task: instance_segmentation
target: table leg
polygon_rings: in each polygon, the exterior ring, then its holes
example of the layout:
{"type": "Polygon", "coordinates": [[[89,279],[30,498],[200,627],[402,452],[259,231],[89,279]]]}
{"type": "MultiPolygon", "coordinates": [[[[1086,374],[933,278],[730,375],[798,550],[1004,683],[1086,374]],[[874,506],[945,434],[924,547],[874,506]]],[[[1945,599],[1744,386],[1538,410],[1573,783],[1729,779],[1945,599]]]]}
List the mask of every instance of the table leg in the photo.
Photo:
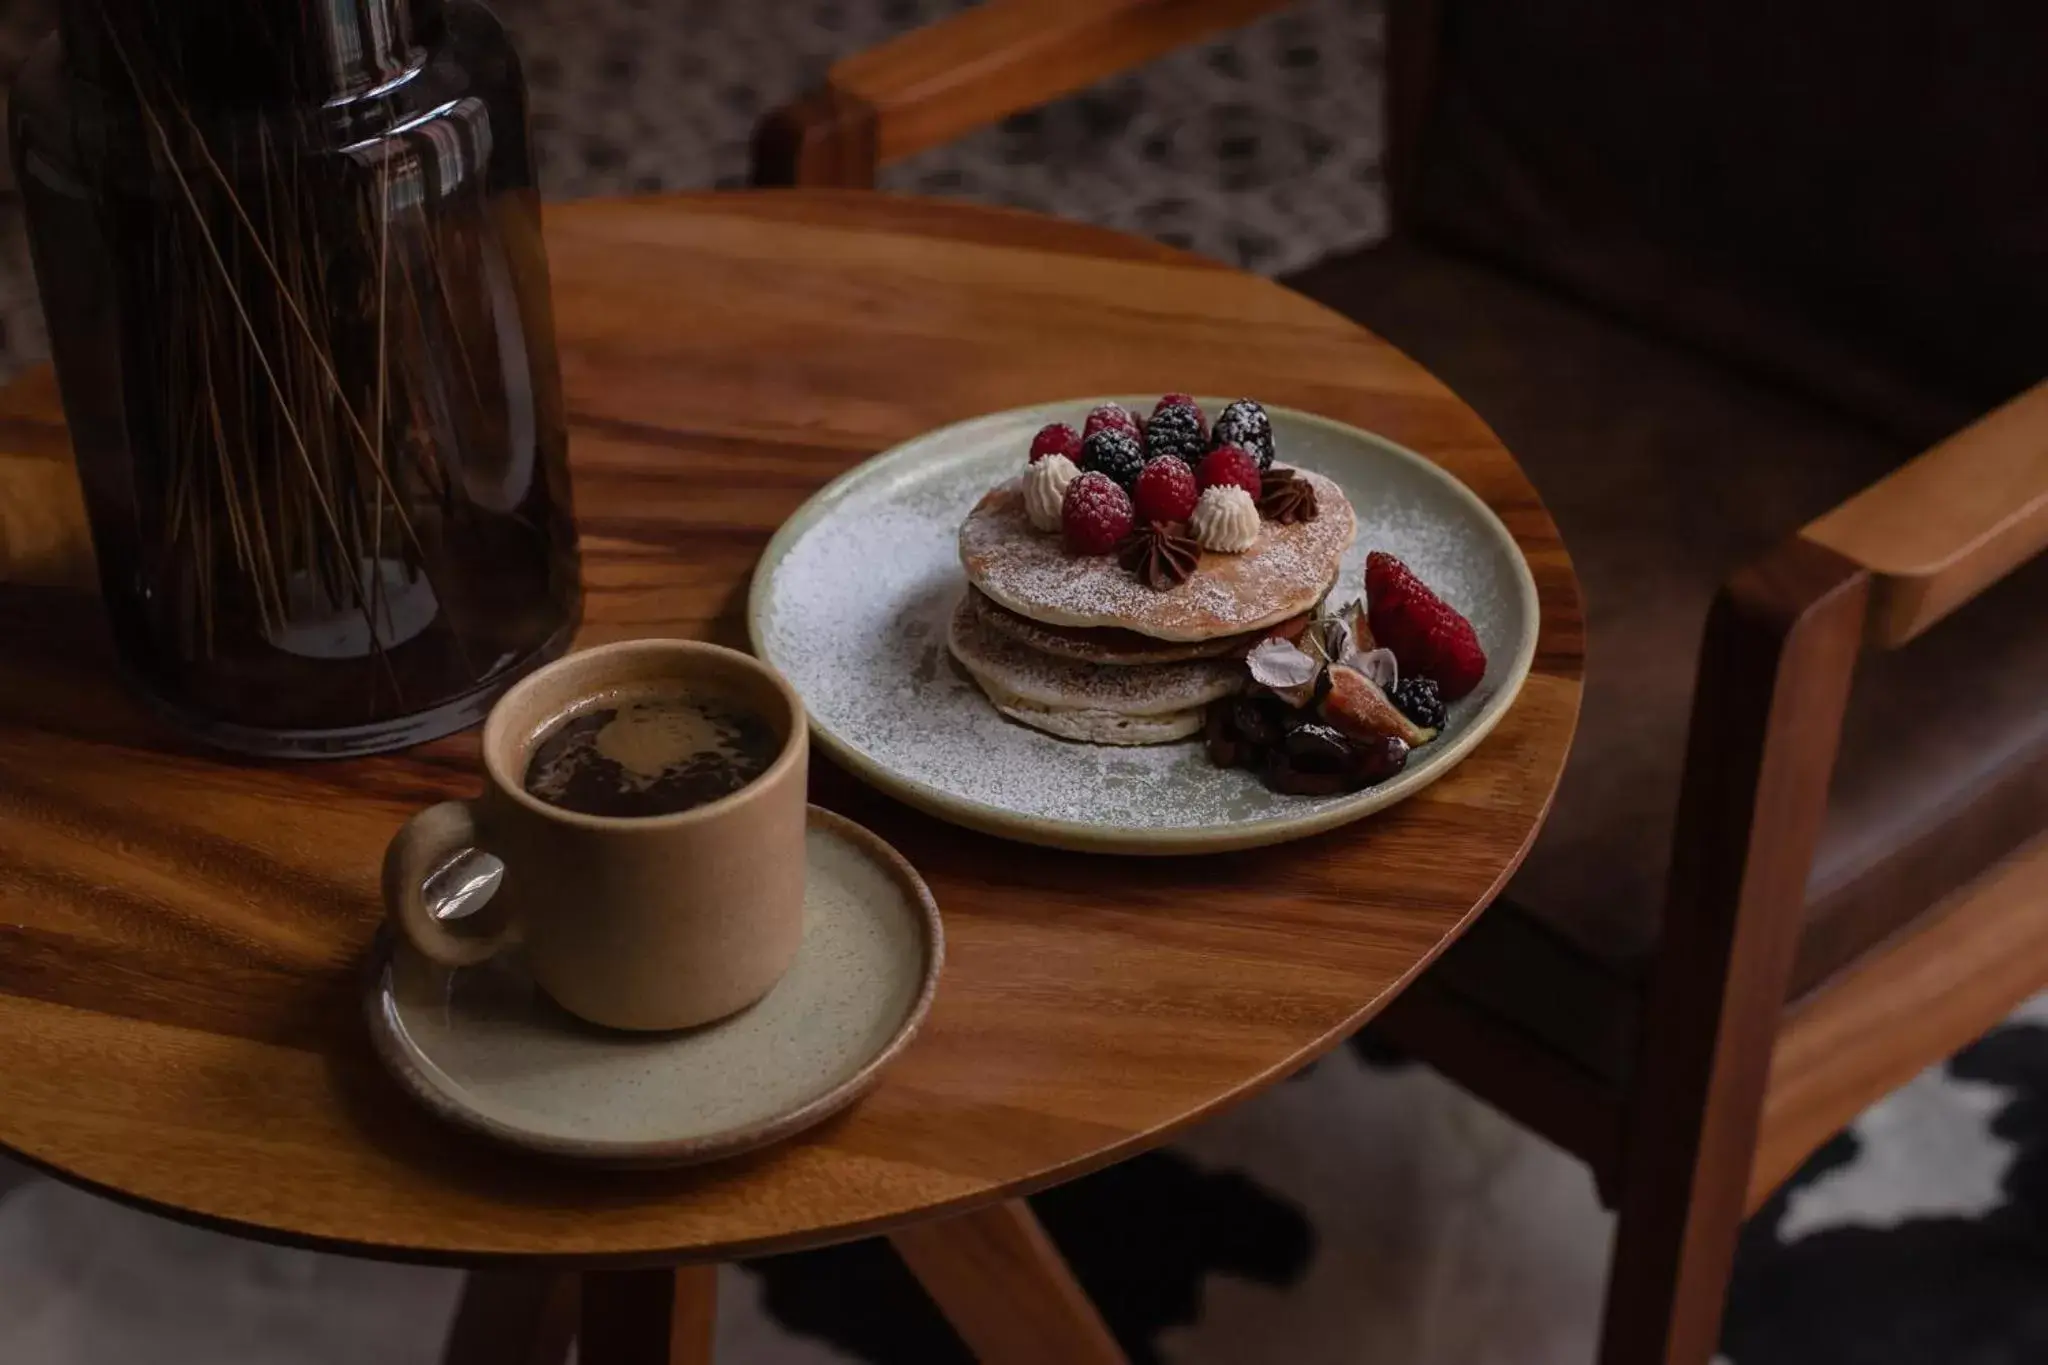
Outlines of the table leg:
{"type": "Polygon", "coordinates": [[[443,1365],[563,1365],[576,1330],[579,1280],[575,1274],[519,1270],[479,1270],[469,1274],[445,1348],[443,1365]]]}
{"type": "Polygon", "coordinates": [[[581,1325],[578,1340],[578,1365],[712,1365],[716,1299],[716,1264],[664,1269],[588,1273],[583,1277],[581,1325]]]}
{"type": "Polygon", "coordinates": [[[1128,1365],[1125,1356],[1034,1215],[1022,1200],[1011,1200],[972,1213],[904,1228],[891,1235],[892,1244],[982,1365],[1035,1365],[1054,1360],[1067,1365],[1128,1365]]]}

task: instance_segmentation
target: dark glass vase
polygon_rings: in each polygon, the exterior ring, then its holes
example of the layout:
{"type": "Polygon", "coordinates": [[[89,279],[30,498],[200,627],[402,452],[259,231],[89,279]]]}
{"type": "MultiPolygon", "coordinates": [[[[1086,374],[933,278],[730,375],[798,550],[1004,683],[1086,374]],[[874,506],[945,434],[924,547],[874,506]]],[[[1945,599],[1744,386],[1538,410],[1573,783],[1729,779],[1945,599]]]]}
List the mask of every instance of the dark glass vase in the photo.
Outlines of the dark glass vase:
{"type": "Polygon", "coordinates": [[[272,755],[339,755],[399,747],[472,724],[519,674],[565,648],[581,605],[561,400],[522,79],[503,29],[478,5],[418,0],[71,0],[59,32],[25,69],[13,95],[10,130],[42,298],[119,659],[146,697],[191,733],[226,748],[272,755]]]}

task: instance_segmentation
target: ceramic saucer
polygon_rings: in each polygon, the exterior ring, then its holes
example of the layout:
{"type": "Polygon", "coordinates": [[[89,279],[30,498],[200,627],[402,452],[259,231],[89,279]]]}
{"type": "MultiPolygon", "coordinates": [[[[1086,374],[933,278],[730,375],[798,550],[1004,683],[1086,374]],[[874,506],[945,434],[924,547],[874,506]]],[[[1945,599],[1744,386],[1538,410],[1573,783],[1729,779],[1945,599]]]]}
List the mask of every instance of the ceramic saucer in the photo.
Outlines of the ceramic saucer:
{"type": "Polygon", "coordinates": [[[560,1009],[533,983],[516,951],[477,968],[437,968],[385,934],[375,951],[366,1008],[376,1051],[399,1083],[437,1115],[504,1142],[559,1157],[621,1165],[680,1165],[729,1156],[779,1140],[825,1119],[861,1096],[915,1033],[933,997],[943,960],[943,935],[936,905],[925,883],[894,849],[864,828],[814,806],[809,810],[805,938],[793,967],[762,1000],[730,1018],[695,1029],[647,1036],[588,1025],[560,1009]]]}

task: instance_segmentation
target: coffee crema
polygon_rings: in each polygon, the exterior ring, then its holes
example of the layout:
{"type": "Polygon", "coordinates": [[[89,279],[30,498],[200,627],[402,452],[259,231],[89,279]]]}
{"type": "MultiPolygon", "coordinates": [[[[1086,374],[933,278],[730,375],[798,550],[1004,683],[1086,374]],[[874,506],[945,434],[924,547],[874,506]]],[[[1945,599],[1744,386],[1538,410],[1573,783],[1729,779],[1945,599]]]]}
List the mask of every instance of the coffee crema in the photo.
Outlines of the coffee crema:
{"type": "Polygon", "coordinates": [[[524,789],[539,800],[568,811],[604,817],[643,818],[686,811],[739,791],[766,772],[783,745],[767,720],[729,704],[674,694],[635,692],[583,708],[551,726],[533,748],[523,778],[524,789]]]}

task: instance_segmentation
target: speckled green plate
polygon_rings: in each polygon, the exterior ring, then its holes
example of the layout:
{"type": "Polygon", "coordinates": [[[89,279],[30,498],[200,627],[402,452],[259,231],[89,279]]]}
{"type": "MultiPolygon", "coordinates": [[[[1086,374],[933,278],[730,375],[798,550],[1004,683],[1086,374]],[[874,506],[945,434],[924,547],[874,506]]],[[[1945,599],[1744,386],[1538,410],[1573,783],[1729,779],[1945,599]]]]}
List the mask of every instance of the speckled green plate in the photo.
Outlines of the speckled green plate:
{"type": "Polygon", "coordinates": [[[777,1141],[830,1117],[862,1095],[915,1034],[935,993],[945,951],[938,910],[924,881],[885,841],[845,818],[812,806],[808,825],[805,936],[794,965],[760,1002],[722,1021],[673,1033],[637,1034],[603,1029],[571,1017],[536,987],[514,951],[475,968],[443,970],[382,935],[370,976],[366,1013],[376,1052],[403,1088],[444,1119],[504,1142],[556,1157],[624,1166],[682,1165],[726,1157],[777,1141]]]}
{"type": "MultiPolygon", "coordinates": [[[[966,584],[956,551],[959,524],[983,492],[1022,467],[1031,434],[1050,421],[1081,422],[1096,397],[999,412],[927,433],[868,460],[817,493],[778,531],[757,567],[748,603],[754,651],[788,678],[805,701],[818,743],[837,760],[880,789],[944,819],[1018,840],[1067,848],[1138,854],[1221,851],[1297,839],[1367,815],[1410,796],[1447,772],[1491,730],[1518,694],[1533,661],[1540,613],[1533,577],[1504,525],[1468,488],[1421,456],[1360,429],[1302,412],[1270,407],[1280,461],[1317,471],[1341,485],[1358,513],[1359,537],[1344,558],[1336,599],[1360,596],[1363,559],[1370,549],[1391,550],[1472,620],[1490,661],[1483,684],[1453,706],[1443,737],[1415,751],[1400,777],[1356,794],[1315,798],[1275,795],[1246,772],[1216,769],[1195,741],[1149,748],[1113,748],[1062,741],[1002,718],[953,664],[945,648],[946,622],[966,584]]],[[[1227,400],[1203,398],[1212,415],[1227,400]]]]}

